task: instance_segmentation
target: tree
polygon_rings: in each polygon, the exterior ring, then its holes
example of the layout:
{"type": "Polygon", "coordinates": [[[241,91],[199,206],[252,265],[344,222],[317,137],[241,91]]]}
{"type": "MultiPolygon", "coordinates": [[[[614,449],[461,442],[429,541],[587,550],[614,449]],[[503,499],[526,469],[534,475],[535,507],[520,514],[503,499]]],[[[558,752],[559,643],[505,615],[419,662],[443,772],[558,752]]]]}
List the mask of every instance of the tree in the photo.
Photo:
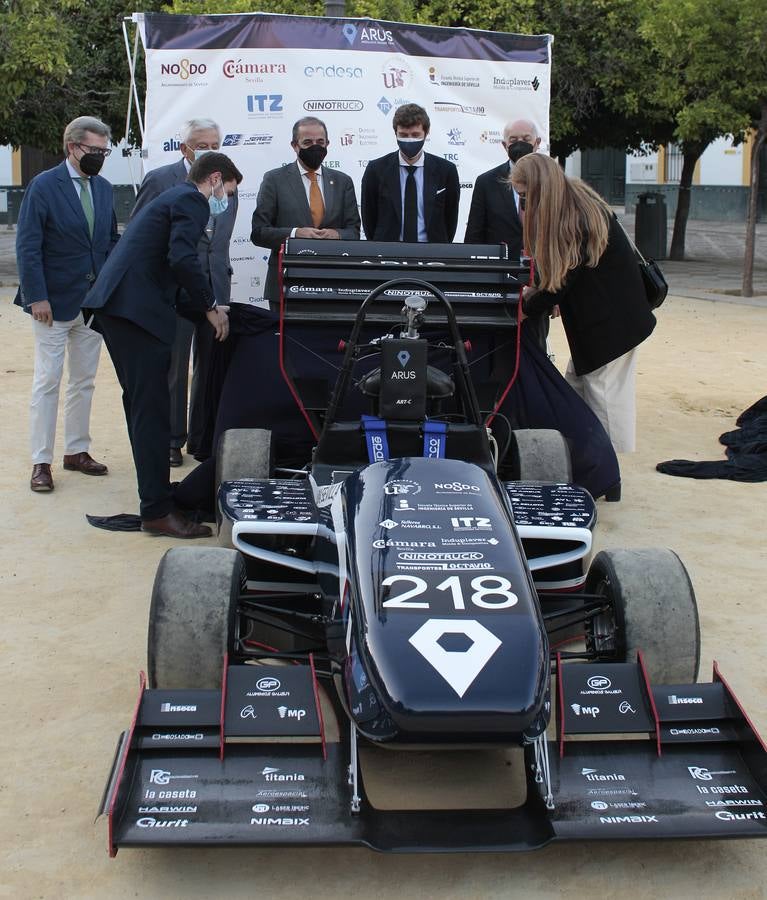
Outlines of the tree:
{"type": "MultiPolygon", "coordinates": [[[[740,0],[736,3],[723,4],[715,0],[648,0],[639,32],[650,41],[663,63],[657,73],[651,96],[654,102],[669,109],[675,121],[675,136],[683,150],[684,160],[670,254],[671,259],[683,259],[686,227],[694,168],[703,151],[715,137],[730,135],[741,141],[759,117],[760,101],[767,104],[767,25],[761,0],[740,0]],[[733,65],[735,60],[743,60],[744,66],[733,65]]],[[[758,169],[751,168],[752,194],[756,191],[754,178],[758,178],[758,169]]]]}

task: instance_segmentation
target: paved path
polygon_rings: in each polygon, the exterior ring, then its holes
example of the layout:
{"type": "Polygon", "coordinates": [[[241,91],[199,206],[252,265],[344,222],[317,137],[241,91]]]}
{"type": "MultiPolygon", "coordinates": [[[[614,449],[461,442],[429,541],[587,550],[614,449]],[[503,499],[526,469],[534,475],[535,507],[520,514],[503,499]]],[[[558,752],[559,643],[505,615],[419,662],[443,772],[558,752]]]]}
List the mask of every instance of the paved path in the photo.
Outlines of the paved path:
{"type": "MultiPolygon", "coordinates": [[[[700,221],[689,221],[687,229],[686,247],[688,259],[681,262],[664,260],[662,267],[670,285],[671,293],[676,296],[716,301],[743,303],[750,305],[767,306],[767,222],[757,226],[754,280],[755,298],[743,299],[739,297],[742,279],[742,269],[745,240],[745,225],[700,221]]],[[[15,231],[0,226],[0,286],[15,286],[18,282],[15,261],[15,231]]],[[[629,235],[633,235],[634,227],[633,215],[618,214],[629,235]]],[[[673,223],[669,221],[668,234],[670,242],[673,223]]]]}

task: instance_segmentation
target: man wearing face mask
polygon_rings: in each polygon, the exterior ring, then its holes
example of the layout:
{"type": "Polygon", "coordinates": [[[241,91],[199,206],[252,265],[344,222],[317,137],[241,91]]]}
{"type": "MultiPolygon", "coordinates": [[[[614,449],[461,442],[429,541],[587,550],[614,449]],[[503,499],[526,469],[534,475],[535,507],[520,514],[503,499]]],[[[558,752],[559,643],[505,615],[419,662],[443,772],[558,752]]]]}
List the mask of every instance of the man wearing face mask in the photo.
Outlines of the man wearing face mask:
{"type": "Polygon", "coordinates": [[[55,487],[51,473],[59,395],[66,354],[68,361],[68,381],[65,404],[65,439],[63,468],[97,476],[107,474],[107,467],[90,457],[89,421],[96,374],[101,348],[101,338],[85,326],[79,306],[118,238],[111,183],[98,174],[110,151],[110,129],[98,119],[84,115],[67,124],[63,138],[65,161],[33,178],[26,190],[17,227],[16,247],[20,286],[15,302],[31,315],[35,346],[34,372],[30,414],[30,445],[32,460],[31,491],[50,492],[55,487]]]}
{"type": "Polygon", "coordinates": [[[505,163],[478,176],[475,183],[465,235],[463,243],[506,243],[509,248],[509,255],[512,260],[518,260],[522,254],[522,218],[520,214],[520,199],[511,188],[510,173],[515,163],[524,156],[537,150],[541,142],[536,126],[529,120],[516,120],[508,123],[504,129],[502,145],[508,157],[505,163]]]}
{"type": "Polygon", "coordinates": [[[189,304],[205,315],[218,340],[225,340],[228,334],[227,314],[218,308],[209,277],[202,271],[197,246],[211,216],[222,214],[243,177],[227,156],[211,151],[192,164],[187,182],[164,191],[133,218],[82,305],[87,310],[94,310],[95,326],[103,335],[123,391],[123,403],[138,482],[142,531],[180,538],[210,537],[211,529],[191,522],[174,509],[169,478],[168,444],[170,439],[169,396],[166,387],[172,347],[176,331],[176,314],[174,310],[179,288],[185,290],[189,304]]]}
{"type": "Polygon", "coordinates": [[[277,272],[277,261],[280,247],[287,238],[359,240],[360,222],[354,186],[351,178],[341,171],[326,169],[322,164],[328,152],[329,140],[325,123],[314,117],[304,117],[295,123],[292,130],[291,146],[296,156],[296,162],[266,172],[259,190],[252,222],[251,240],[255,245],[271,249],[264,295],[273,305],[280,302],[277,272]]]}
{"type": "Polygon", "coordinates": [[[406,104],[396,110],[392,121],[399,150],[371,161],[366,168],[362,181],[362,218],[366,239],[378,241],[433,242],[452,242],[457,225],[460,194],[458,171],[454,164],[423,150],[430,128],[430,121],[425,109],[415,104],[406,104]]]}
{"type": "MultiPolygon", "coordinates": [[[[204,434],[207,411],[205,392],[213,347],[213,332],[204,321],[195,324],[180,315],[177,319],[176,337],[173,345],[169,381],[171,419],[170,466],[182,466],[182,447],[187,444],[188,452],[199,459],[209,456],[211,451],[204,434]],[[187,411],[189,360],[194,337],[193,371],[188,420],[187,411]]],[[[187,121],[181,129],[180,161],[151,170],[143,179],[131,217],[135,215],[162,192],[186,181],[192,163],[204,153],[220,150],[221,131],[214,119],[198,118],[187,121]]],[[[236,190],[227,208],[220,216],[210,218],[198,246],[200,264],[220,305],[229,304],[232,269],[230,263],[229,248],[238,208],[238,195],[236,190]]]]}

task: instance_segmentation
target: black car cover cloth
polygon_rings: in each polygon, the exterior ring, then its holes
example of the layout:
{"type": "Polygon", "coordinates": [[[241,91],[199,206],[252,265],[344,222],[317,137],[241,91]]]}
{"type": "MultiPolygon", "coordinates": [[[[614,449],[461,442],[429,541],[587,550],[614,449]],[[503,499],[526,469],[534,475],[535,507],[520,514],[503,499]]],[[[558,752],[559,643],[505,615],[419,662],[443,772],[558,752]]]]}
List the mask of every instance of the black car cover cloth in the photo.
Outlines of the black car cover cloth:
{"type": "Polygon", "coordinates": [[[141,519],[139,515],[124,513],[108,516],[97,516],[86,514],[86,519],[92,526],[110,531],[135,532],[141,530],[141,519]]]}
{"type": "Polygon", "coordinates": [[[726,460],[697,462],[688,460],[674,460],[658,463],[656,469],[665,474],[702,479],[725,479],[751,483],[767,481],[767,397],[766,395],[742,413],[737,420],[738,429],[721,434],[719,442],[726,446],[726,460]]]}

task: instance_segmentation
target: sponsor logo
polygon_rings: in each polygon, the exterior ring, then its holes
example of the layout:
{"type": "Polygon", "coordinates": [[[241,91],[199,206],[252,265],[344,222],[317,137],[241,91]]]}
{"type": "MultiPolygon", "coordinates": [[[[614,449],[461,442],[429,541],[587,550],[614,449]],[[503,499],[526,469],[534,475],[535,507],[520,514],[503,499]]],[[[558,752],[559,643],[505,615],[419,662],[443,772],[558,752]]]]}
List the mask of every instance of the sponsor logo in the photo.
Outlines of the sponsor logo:
{"type": "Polygon", "coordinates": [[[294,772],[283,774],[280,768],[265,766],[261,773],[267,782],[300,782],[306,780],[303,774],[294,772]]]}
{"type": "Polygon", "coordinates": [[[373,541],[372,546],[376,549],[383,549],[391,547],[396,548],[432,548],[436,547],[435,541],[400,541],[388,539],[385,540],[379,539],[373,541]]]}
{"type": "Polygon", "coordinates": [[[200,741],[204,739],[203,733],[154,733],[150,736],[152,741],[180,741],[189,740],[200,741]]]}
{"type": "Polygon", "coordinates": [[[680,697],[676,695],[668,695],[668,704],[675,705],[704,704],[703,697],[680,697]]]}
{"type": "Polygon", "coordinates": [[[442,538],[441,543],[445,545],[459,546],[470,545],[488,545],[495,546],[499,544],[499,540],[495,538],[477,537],[452,537],[448,538],[442,538]]]}
{"type": "Polygon", "coordinates": [[[450,152],[448,153],[443,153],[443,157],[447,160],[456,163],[458,163],[460,159],[459,154],[450,152]]]}
{"type": "Polygon", "coordinates": [[[409,86],[412,76],[410,69],[401,59],[397,57],[386,61],[382,69],[382,77],[384,85],[388,90],[404,89],[409,86]]]}
{"type": "Polygon", "coordinates": [[[763,806],[762,801],[758,799],[746,798],[726,798],[728,799],[708,800],[705,801],[706,806],[713,807],[738,807],[763,806]]]}
{"type": "Polygon", "coordinates": [[[278,799],[288,799],[292,798],[301,799],[308,799],[308,793],[303,790],[286,790],[282,791],[272,790],[258,790],[257,796],[267,798],[271,800],[278,799]]]}
{"type": "Polygon", "coordinates": [[[198,775],[174,775],[169,771],[161,769],[151,769],[149,781],[153,784],[163,785],[168,784],[171,780],[186,779],[195,779],[199,777],[198,775]]]}
{"type": "Polygon", "coordinates": [[[435,483],[434,488],[437,493],[481,493],[481,487],[471,484],[467,484],[455,481],[456,482],[440,483],[435,483]]]}
{"type": "Polygon", "coordinates": [[[456,530],[491,530],[492,526],[490,518],[484,517],[451,517],[451,525],[456,530]]]}
{"type": "MultiPolygon", "coordinates": [[[[279,63],[243,63],[241,59],[234,60],[230,59],[223,63],[222,70],[225,77],[232,79],[239,76],[283,75],[287,73],[287,68],[285,64],[279,63]]],[[[261,81],[264,79],[258,78],[247,77],[246,80],[253,81],[261,81]]]]}
{"type": "Polygon", "coordinates": [[[376,105],[379,109],[384,115],[388,115],[388,114],[392,108],[391,102],[385,97],[381,97],[381,98],[376,105]]]}
{"type": "Polygon", "coordinates": [[[589,687],[595,690],[608,690],[611,686],[611,682],[609,678],[599,675],[588,677],[587,683],[589,687]]]}
{"type": "Polygon", "coordinates": [[[590,716],[594,718],[598,716],[600,712],[600,708],[596,706],[583,706],[577,703],[572,703],[570,706],[576,716],[590,716]]]}
{"type": "Polygon", "coordinates": [[[607,803],[603,801],[592,801],[590,805],[592,809],[599,811],[603,811],[609,808],[607,803]]]}
{"type": "Polygon", "coordinates": [[[670,734],[674,736],[715,735],[720,734],[720,729],[713,727],[708,728],[670,728],[670,734]]]}
{"type": "Polygon", "coordinates": [[[464,146],[466,142],[463,138],[461,130],[456,128],[452,128],[447,132],[448,144],[452,146],[464,146]]]}
{"type": "Polygon", "coordinates": [[[345,23],[342,29],[342,34],[350,46],[354,46],[355,42],[362,44],[374,44],[378,45],[383,44],[389,45],[393,44],[393,33],[388,29],[365,27],[359,30],[358,26],[352,23],[345,23]]]}
{"type": "Polygon", "coordinates": [[[189,821],[186,819],[162,820],[158,820],[150,816],[140,818],[136,821],[136,825],[141,828],[181,828],[189,826],[189,821]]]}
{"type": "Polygon", "coordinates": [[[388,530],[392,529],[397,527],[398,523],[393,521],[390,519],[385,519],[379,523],[380,526],[388,530]]]}
{"type": "Polygon", "coordinates": [[[430,66],[428,70],[428,75],[429,81],[433,84],[440,85],[446,87],[464,87],[480,88],[480,81],[479,76],[449,73],[439,73],[435,66],[430,66]]]}
{"type": "Polygon", "coordinates": [[[244,719],[248,718],[252,718],[254,719],[258,717],[253,705],[249,704],[240,710],[240,718],[244,719]]]}
{"type": "Polygon", "coordinates": [[[163,144],[163,152],[179,151],[181,144],[180,140],[176,137],[166,140],[163,144]]]}
{"type": "Polygon", "coordinates": [[[195,804],[194,806],[141,806],[137,809],[139,813],[148,814],[168,814],[191,813],[195,813],[198,808],[195,804]]]}
{"type": "Polygon", "coordinates": [[[293,826],[291,827],[307,826],[311,823],[308,817],[304,818],[288,817],[270,817],[268,818],[251,818],[250,825],[277,826],[293,826]]]}
{"type": "Polygon", "coordinates": [[[650,815],[627,815],[625,816],[600,816],[599,820],[601,824],[648,824],[652,823],[659,824],[656,816],[650,815]]]}
{"type": "MultiPolygon", "coordinates": [[[[273,137],[271,134],[251,134],[233,133],[225,136],[221,147],[250,146],[266,146],[271,144],[273,137]]],[[[242,194],[239,198],[242,199],[242,194]]]]}
{"type": "Polygon", "coordinates": [[[628,701],[622,701],[618,707],[619,713],[624,714],[636,714],[636,711],[631,705],[628,701]]]}
{"type": "Polygon", "coordinates": [[[613,782],[626,780],[624,774],[615,773],[603,774],[596,769],[584,767],[581,769],[581,773],[589,782],[600,781],[611,781],[613,782]]]}
{"type": "Polygon", "coordinates": [[[494,130],[486,130],[480,133],[480,142],[485,143],[498,144],[502,143],[502,135],[500,131],[494,130]]]}
{"type": "Polygon", "coordinates": [[[160,706],[160,712],[165,713],[190,712],[197,712],[197,705],[195,704],[181,705],[173,704],[169,702],[163,702],[160,706]]]}
{"type": "Polygon", "coordinates": [[[354,133],[346,132],[341,134],[340,140],[341,146],[350,146],[354,143],[355,137],[356,137],[354,133]]]}
{"type": "Polygon", "coordinates": [[[307,715],[307,711],[304,709],[291,709],[285,706],[280,706],[276,708],[281,719],[296,719],[300,721],[307,715]]]}
{"type": "Polygon", "coordinates": [[[414,481],[406,480],[396,480],[388,482],[384,485],[384,492],[388,495],[418,494],[421,490],[420,484],[414,481]]]}
{"type": "Polygon", "coordinates": [[[693,779],[698,780],[708,781],[712,780],[713,776],[735,774],[735,770],[710,771],[708,768],[695,766],[688,766],[688,771],[693,779]]]}
{"type": "Polygon", "coordinates": [[[528,90],[537,91],[540,86],[540,82],[536,75],[531,79],[523,79],[512,77],[496,77],[493,78],[493,89],[502,90],[527,91],[528,90]]]}
{"type": "Polygon", "coordinates": [[[459,187],[463,190],[473,190],[474,184],[471,182],[461,182],[459,187]]]}
{"type": "Polygon", "coordinates": [[[646,808],[647,804],[643,802],[625,801],[621,801],[608,803],[604,801],[592,801],[590,805],[593,810],[600,811],[604,811],[611,807],[615,809],[642,809],[646,808]]]}
{"type": "Polygon", "coordinates": [[[304,66],[304,75],[307,79],[316,77],[338,79],[360,79],[364,77],[364,73],[362,68],[358,66],[343,66],[331,64],[324,66],[304,66]]]}
{"type": "Polygon", "coordinates": [[[436,112],[453,113],[458,113],[475,116],[486,116],[486,108],[482,105],[467,105],[449,101],[434,101],[434,108],[436,112]]]}
{"type": "Polygon", "coordinates": [[[261,803],[257,803],[252,806],[252,811],[256,813],[264,813],[268,812],[271,808],[269,804],[261,803]]]}
{"type": "Polygon", "coordinates": [[[161,66],[161,75],[177,77],[183,81],[198,75],[202,76],[206,74],[207,70],[206,64],[202,63],[192,63],[189,59],[185,58],[177,62],[173,63],[163,63],[161,66]]]}
{"type": "Polygon", "coordinates": [[[767,818],[764,812],[760,811],[754,811],[746,813],[734,813],[722,810],[715,813],[716,818],[722,821],[751,820],[763,820],[767,818]]]}
{"type": "Polygon", "coordinates": [[[348,112],[361,111],[364,107],[364,103],[359,100],[327,99],[318,99],[304,101],[303,108],[309,112],[348,112]]]}
{"type": "Polygon", "coordinates": [[[477,552],[417,552],[407,551],[398,553],[398,558],[407,561],[461,561],[480,560],[484,558],[484,554],[477,552]]]}
{"type": "Polygon", "coordinates": [[[501,640],[477,620],[467,620],[454,622],[446,619],[429,619],[408,639],[410,643],[453,689],[458,695],[462,697],[502,644],[501,640]],[[439,643],[442,637],[449,634],[464,635],[470,642],[468,648],[461,651],[447,651],[439,643]]]}
{"type": "Polygon", "coordinates": [[[246,101],[247,110],[250,117],[281,117],[284,111],[283,106],[283,94],[252,94],[247,96],[246,101]]]}
{"type": "Polygon", "coordinates": [[[279,690],[281,686],[279,679],[272,677],[262,677],[256,683],[257,690],[269,693],[279,690]]]}
{"type": "Polygon", "coordinates": [[[330,287],[320,287],[308,286],[301,284],[297,285],[293,285],[289,288],[291,293],[334,293],[334,288],[330,287]]]}

